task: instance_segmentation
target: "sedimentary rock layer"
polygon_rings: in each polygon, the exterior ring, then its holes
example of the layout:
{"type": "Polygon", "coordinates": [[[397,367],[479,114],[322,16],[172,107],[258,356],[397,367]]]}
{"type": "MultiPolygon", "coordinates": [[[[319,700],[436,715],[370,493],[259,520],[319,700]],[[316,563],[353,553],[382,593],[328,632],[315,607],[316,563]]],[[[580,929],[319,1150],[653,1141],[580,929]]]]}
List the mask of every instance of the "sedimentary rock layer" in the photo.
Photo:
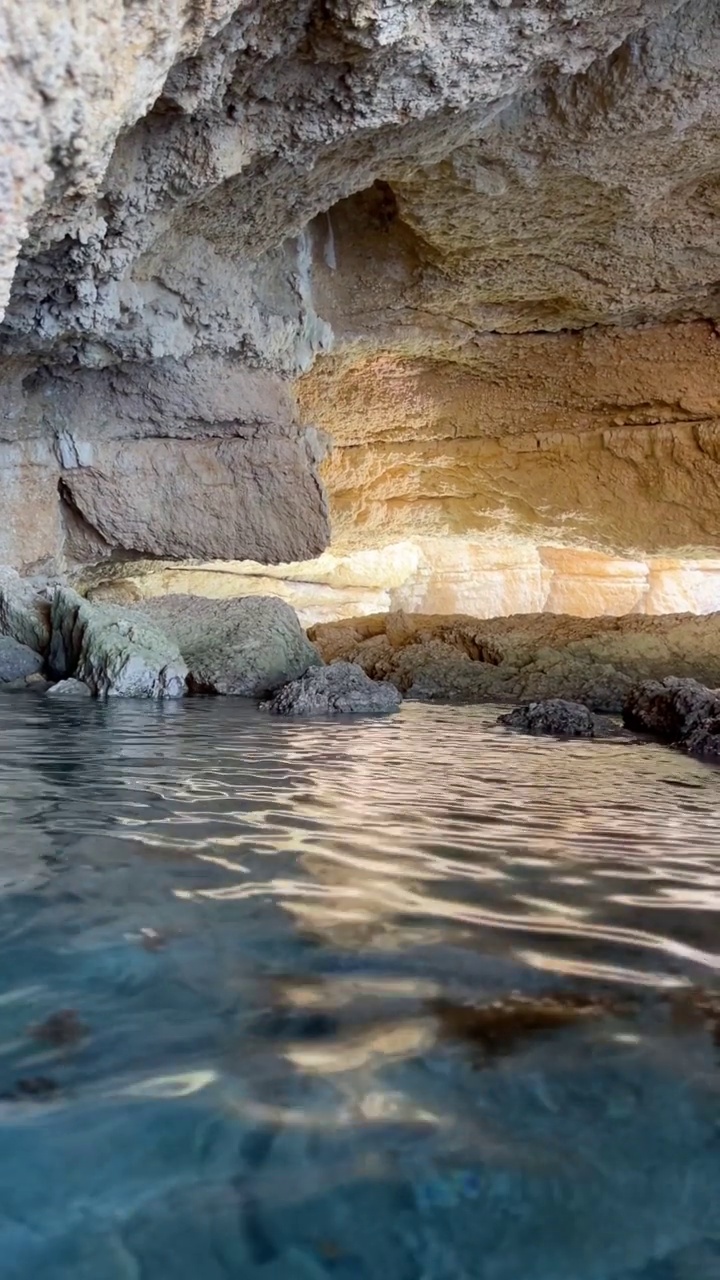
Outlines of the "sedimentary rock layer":
{"type": "Polygon", "coordinates": [[[572,548],[542,547],[524,541],[507,546],[482,543],[466,538],[408,540],[376,549],[362,548],[342,554],[328,551],[314,561],[268,566],[249,561],[178,564],[167,561],[138,560],[95,566],[79,573],[78,584],[94,599],[123,603],[166,594],[192,594],[219,599],[247,595],[278,595],[292,605],[305,625],[400,609],[415,613],[465,613],[481,619],[521,613],[567,613],[582,617],[629,614],[710,613],[720,608],[720,560],[670,557],[630,560],[572,548]]]}
{"type": "Polygon", "coordinates": [[[0,336],[0,558],[28,569],[122,554],[304,560],[317,554],[330,535],[318,473],[324,447],[318,424],[338,445],[323,465],[338,548],[379,545],[412,535],[488,534],[637,555],[718,550],[718,362],[715,323],[720,313],[720,14],[705,0],[174,0],[163,6],[139,0],[110,11],[96,0],[8,0],[0,17],[0,42],[13,52],[2,67],[0,123],[3,133],[0,305],[8,304],[0,336]],[[300,378],[303,425],[297,420],[289,388],[300,378]]]}

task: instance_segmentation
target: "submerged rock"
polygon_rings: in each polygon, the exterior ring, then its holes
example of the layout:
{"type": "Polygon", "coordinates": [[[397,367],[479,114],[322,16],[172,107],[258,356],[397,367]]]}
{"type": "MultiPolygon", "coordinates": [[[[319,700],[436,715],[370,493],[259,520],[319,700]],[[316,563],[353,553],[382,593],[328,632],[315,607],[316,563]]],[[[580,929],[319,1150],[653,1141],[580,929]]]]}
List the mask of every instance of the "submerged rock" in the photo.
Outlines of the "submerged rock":
{"type": "Polygon", "coordinates": [[[63,699],[86,698],[91,696],[91,691],[87,684],[74,678],[68,678],[58,682],[47,689],[47,696],[63,699]]]}
{"type": "Polygon", "coordinates": [[[62,679],[73,676],[87,685],[91,692],[99,696],[131,696],[157,699],[182,697],[186,690],[187,667],[176,643],[150,622],[139,615],[117,607],[92,604],[67,587],[56,588],[51,607],[52,634],[49,661],[53,674],[62,679]]]}
{"type": "Polygon", "coordinates": [[[340,661],[327,666],[310,669],[299,679],[284,686],[264,706],[271,714],[290,716],[311,716],[345,714],[378,715],[391,713],[399,708],[403,699],[397,689],[389,683],[372,681],[357,664],[340,661]]]}
{"type": "Polygon", "coordinates": [[[627,1015],[635,1010],[634,1002],[572,991],[557,991],[529,997],[515,992],[486,1005],[465,1005],[441,997],[428,1002],[429,1011],[437,1018],[440,1037],[464,1042],[479,1051],[484,1061],[516,1050],[530,1037],[571,1027],[588,1019],[627,1015]]]}
{"type": "Polygon", "coordinates": [[[720,691],[713,690],[692,679],[681,679],[669,677],[661,681],[646,681],[633,688],[626,701],[623,712],[625,726],[654,735],[692,754],[720,759],[720,691]]]}
{"type": "Polygon", "coordinates": [[[532,702],[516,708],[498,718],[498,723],[531,734],[545,734],[566,737],[576,737],[591,738],[595,736],[595,722],[592,713],[581,703],[559,699],[548,699],[540,702],[532,702]]]}
{"type": "Polygon", "coordinates": [[[24,680],[29,676],[39,672],[43,664],[43,660],[37,652],[9,636],[0,635],[0,683],[8,683],[24,680]]]}
{"type": "Polygon", "coordinates": [[[180,595],[146,599],[137,613],[163,629],[177,645],[189,670],[189,685],[192,691],[261,698],[304,674],[311,667],[321,665],[322,660],[308,639],[293,609],[280,598],[259,596],[222,599],[180,595]]]}

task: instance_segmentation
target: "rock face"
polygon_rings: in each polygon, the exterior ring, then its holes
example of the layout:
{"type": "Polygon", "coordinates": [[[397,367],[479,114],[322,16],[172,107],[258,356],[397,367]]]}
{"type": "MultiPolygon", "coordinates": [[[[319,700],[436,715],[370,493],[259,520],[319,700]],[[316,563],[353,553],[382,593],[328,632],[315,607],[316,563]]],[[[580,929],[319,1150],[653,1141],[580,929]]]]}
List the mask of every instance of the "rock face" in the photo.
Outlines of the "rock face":
{"type": "Polygon", "coordinates": [[[273,715],[294,716],[321,716],[345,714],[372,715],[388,714],[399,709],[403,698],[392,684],[372,681],[357,664],[339,661],[328,666],[310,669],[305,675],[281,688],[263,707],[273,715]]]}
{"type": "Polygon", "coordinates": [[[174,698],[183,696],[186,690],[187,667],[176,644],[165,634],[146,620],[113,606],[93,605],[68,588],[57,588],[51,606],[51,623],[52,633],[49,662],[54,675],[60,678],[73,677],[87,685],[92,693],[100,697],[115,696],[151,698],[174,698]]]}
{"type": "Polygon", "coordinates": [[[720,685],[720,613],[697,619],[691,616],[574,618],[566,616],[530,615],[484,620],[458,615],[446,617],[396,613],[316,626],[308,633],[327,663],[340,659],[358,663],[371,678],[392,681],[404,695],[427,700],[484,701],[536,701],[556,697],[584,703],[592,711],[621,712],[632,687],[640,681],[674,675],[682,677],[696,676],[711,686],[720,685]]]}
{"type": "Polygon", "coordinates": [[[650,733],[681,748],[691,754],[720,759],[720,691],[705,687],[693,679],[678,679],[670,677],[660,681],[647,681],[631,690],[623,710],[624,722],[628,727],[650,733]]]}
{"type": "Polygon", "coordinates": [[[708,613],[720,602],[720,559],[654,558],[646,562],[610,557],[596,552],[540,547],[524,542],[507,548],[484,545],[470,538],[412,539],[377,550],[359,549],[342,556],[328,550],[314,561],[268,566],[253,561],[175,562],[161,559],[102,562],[77,572],[76,586],[92,600],[126,604],[163,594],[188,594],[216,598],[277,594],[294,608],[303,626],[400,609],[420,613],[461,613],[484,619],[526,612],[566,613],[581,617],[624,614],[708,613]]]}
{"type": "Polygon", "coordinates": [[[544,734],[565,737],[591,738],[595,736],[595,724],[593,715],[584,704],[557,698],[537,702],[533,702],[514,708],[511,712],[501,715],[498,719],[498,723],[534,735],[544,734]]]}
{"type": "Polygon", "coordinates": [[[338,549],[458,533],[631,555],[717,552],[716,494],[720,477],[717,322],[720,317],[720,15],[708,0],[176,0],[109,6],[97,0],[6,0],[0,16],[1,71],[0,308],[7,304],[0,340],[0,561],[38,572],[121,553],[283,562],[316,557],[329,538],[327,490],[338,549]]]}
{"type": "Polygon", "coordinates": [[[322,662],[317,651],[309,641],[294,612],[284,601],[271,597],[256,597],[222,600],[178,595],[144,601],[136,614],[160,629],[176,643],[189,670],[189,685],[193,691],[261,698],[322,662]]]}
{"type": "Polygon", "coordinates": [[[3,567],[0,571],[0,635],[10,636],[20,643],[43,654],[50,644],[50,601],[44,585],[21,579],[16,571],[3,567]]]}
{"type": "Polygon", "coordinates": [[[32,649],[19,643],[11,637],[0,635],[0,683],[10,682],[23,679],[40,671],[42,664],[42,658],[32,649]]]}

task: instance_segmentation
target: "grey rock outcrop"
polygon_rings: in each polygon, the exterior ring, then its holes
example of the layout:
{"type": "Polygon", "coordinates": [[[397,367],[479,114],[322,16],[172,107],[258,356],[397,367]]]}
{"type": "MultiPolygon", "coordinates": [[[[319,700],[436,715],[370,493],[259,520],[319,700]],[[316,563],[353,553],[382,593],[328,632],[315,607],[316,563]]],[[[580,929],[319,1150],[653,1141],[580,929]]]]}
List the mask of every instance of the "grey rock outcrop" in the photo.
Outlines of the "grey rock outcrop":
{"type": "Polygon", "coordinates": [[[340,661],[324,667],[311,668],[305,675],[281,688],[271,699],[261,705],[271,714],[286,716],[320,716],[354,714],[359,715],[384,715],[398,710],[403,700],[399,692],[391,683],[372,681],[357,664],[340,661]]]}
{"type": "Polygon", "coordinates": [[[144,618],[170,636],[181,653],[189,671],[189,684],[192,691],[260,698],[304,674],[309,667],[321,665],[321,659],[302,628],[293,609],[279,598],[259,596],[224,599],[212,599],[196,596],[172,595],[147,599],[133,611],[134,616],[144,618]]]}
{"type": "Polygon", "coordinates": [[[67,587],[56,588],[51,607],[51,640],[49,664],[54,675],[61,679],[73,677],[84,682],[95,695],[100,697],[117,696],[151,698],[175,698],[183,696],[186,690],[187,667],[175,642],[156,626],[142,617],[118,607],[92,604],[67,587]]]}
{"type": "Polygon", "coordinates": [[[0,636],[0,683],[7,683],[22,680],[40,671],[44,661],[33,649],[21,644],[10,636],[0,636]]]}
{"type": "Polygon", "coordinates": [[[720,759],[720,691],[710,689],[694,680],[669,677],[661,681],[646,681],[633,688],[627,698],[623,712],[623,719],[627,727],[653,735],[693,755],[720,759]]]}
{"type": "Polygon", "coordinates": [[[74,678],[67,678],[56,683],[48,688],[46,692],[46,696],[61,699],[81,699],[91,697],[91,691],[86,683],[74,678]]]}
{"type": "Polygon", "coordinates": [[[0,569],[0,636],[8,636],[42,654],[47,650],[50,640],[50,609],[49,594],[43,583],[21,578],[15,569],[4,567],[0,569]]]}
{"type": "Polygon", "coordinates": [[[592,713],[581,703],[560,699],[549,699],[538,702],[530,702],[498,717],[498,723],[534,735],[546,734],[562,737],[572,737],[591,738],[595,736],[595,722],[592,713]]]}

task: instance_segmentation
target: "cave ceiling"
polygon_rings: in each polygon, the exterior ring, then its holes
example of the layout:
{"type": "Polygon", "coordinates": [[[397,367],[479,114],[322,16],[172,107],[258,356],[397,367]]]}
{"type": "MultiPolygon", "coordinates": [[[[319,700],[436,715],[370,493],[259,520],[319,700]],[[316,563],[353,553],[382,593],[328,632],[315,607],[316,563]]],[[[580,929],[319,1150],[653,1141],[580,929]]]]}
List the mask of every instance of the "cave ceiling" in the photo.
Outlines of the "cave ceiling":
{"type": "Polygon", "coordinates": [[[109,13],[102,0],[7,0],[0,21],[13,56],[3,66],[0,248],[0,500],[7,515],[0,533],[0,559],[30,569],[120,555],[299,561],[318,555],[330,538],[341,548],[388,543],[411,535],[525,539],[623,554],[710,553],[720,550],[720,390],[717,324],[720,294],[720,6],[712,0],[411,0],[129,0],[109,13]]]}

